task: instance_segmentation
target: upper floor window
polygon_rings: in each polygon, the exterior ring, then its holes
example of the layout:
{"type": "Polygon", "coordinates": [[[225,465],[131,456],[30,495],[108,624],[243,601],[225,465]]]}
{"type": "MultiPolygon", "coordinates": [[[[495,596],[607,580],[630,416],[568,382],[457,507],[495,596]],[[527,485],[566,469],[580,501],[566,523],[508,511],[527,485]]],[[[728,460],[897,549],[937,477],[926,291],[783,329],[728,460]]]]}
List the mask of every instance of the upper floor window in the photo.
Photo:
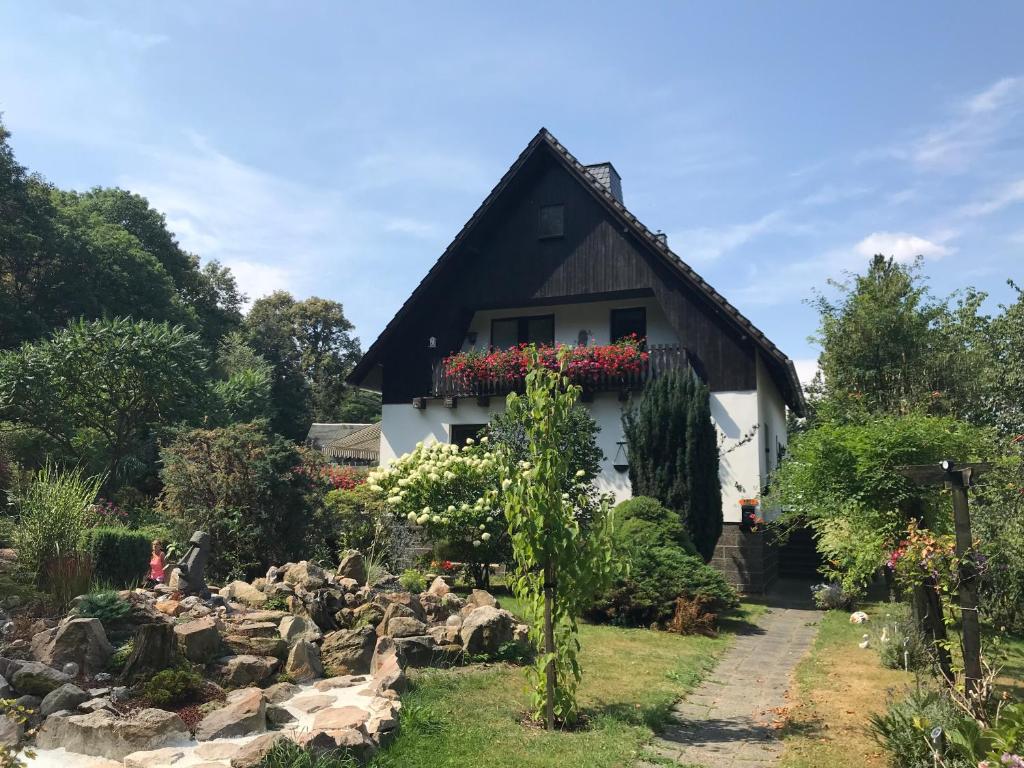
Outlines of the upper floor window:
{"type": "Polygon", "coordinates": [[[541,205],[539,211],[539,218],[538,235],[539,239],[550,238],[564,237],[564,204],[556,204],[554,205],[541,205]]]}
{"type": "Polygon", "coordinates": [[[497,349],[508,349],[521,344],[554,345],[554,315],[543,316],[530,316],[496,319],[491,322],[491,346],[497,349]]]}
{"type": "Polygon", "coordinates": [[[610,341],[614,343],[625,337],[633,334],[642,339],[647,338],[646,307],[611,309],[610,320],[610,341]]]}

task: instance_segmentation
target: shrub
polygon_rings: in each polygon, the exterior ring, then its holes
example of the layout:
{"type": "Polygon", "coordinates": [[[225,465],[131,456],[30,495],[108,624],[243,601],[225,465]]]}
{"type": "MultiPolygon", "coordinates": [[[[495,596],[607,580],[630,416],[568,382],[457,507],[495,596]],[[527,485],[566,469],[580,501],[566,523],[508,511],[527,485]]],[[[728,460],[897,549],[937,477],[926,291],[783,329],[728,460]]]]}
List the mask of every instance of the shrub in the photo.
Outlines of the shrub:
{"type": "Polygon", "coordinates": [[[212,551],[207,574],[214,579],[260,576],[274,562],[298,561],[337,551],[336,542],[330,541],[331,531],[319,525],[323,488],[300,469],[308,456],[282,437],[267,432],[262,424],[239,424],[211,430],[200,429],[183,432],[161,451],[163,491],[159,506],[183,528],[209,532],[212,551]]]}
{"type": "MultiPolygon", "coordinates": [[[[955,709],[949,700],[936,691],[926,690],[912,690],[905,699],[898,701],[890,699],[887,711],[870,715],[869,726],[872,736],[890,754],[890,765],[894,768],[933,768],[936,764],[935,753],[931,746],[931,732],[938,726],[946,733],[959,728],[965,717],[955,709]]],[[[944,765],[948,768],[976,768],[977,763],[947,755],[944,765]]]]}
{"type": "Polygon", "coordinates": [[[681,516],[700,555],[706,560],[710,560],[722,530],[723,520],[717,432],[711,418],[709,389],[689,371],[673,371],[655,379],[645,390],[643,398],[623,413],[623,428],[629,449],[629,475],[634,495],[652,496],[681,516]]]}
{"type": "Polygon", "coordinates": [[[104,591],[85,595],[79,603],[76,609],[77,615],[84,618],[96,618],[105,624],[115,622],[127,616],[131,611],[131,606],[126,600],[122,600],[115,591],[104,591]]]}
{"type": "Polygon", "coordinates": [[[906,610],[902,610],[894,616],[890,614],[885,617],[884,624],[875,637],[875,644],[878,650],[882,665],[890,669],[914,671],[927,669],[933,661],[928,644],[916,623],[906,610]]]}
{"type": "Polygon", "coordinates": [[[147,576],[151,551],[151,540],[145,532],[132,530],[118,526],[100,526],[85,531],[82,537],[81,548],[92,556],[94,577],[105,584],[117,587],[128,587],[142,582],[147,576]]]}
{"type": "Polygon", "coordinates": [[[154,706],[162,708],[179,705],[195,699],[201,691],[204,685],[203,678],[198,674],[188,669],[167,669],[154,674],[143,686],[143,696],[151,702],[154,706]]]}
{"type": "Polygon", "coordinates": [[[88,477],[79,469],[61,471],[50,465],[40,468],[28,481],[25,488],[17,492],[14,500],[19,519],[14,533],[20,561],[35,573],[37,578],[44,578],[47,563],[77,553],[90,507],[95,500],[101,485],[101,478],[88,477]]]}
{"type": "Polygon", "coordinates": [[[614,536],[617,548],[624,552],[639,543],[648,546],[676,546],[691,554],[698,554],[678,514],[667,508],[654,498],[638,496],[619,503],[614,510],[615,527],[614,536]]]}
{"type": "Polygon", "coordinates": [[[853,597],[845,592],[841,584],[835,583],[814,585],[811,589],[812,597],[816,607],[821,610],[850,610],[854,603],[853,597]]]}
{"type": "Polygon", "coordinates": [[[686,635],[698,634],[714,637],[717,633],[716,628],[717,614],[708,610],[708,599],[701,597],[678,597],[675,603],[675,612],[667,627],[668,631],[686,635]]]}
{"type": "Polygon", "coordinates": [[[418,571],[414,569],[406,569],[399,577],[399,581],[402,587],[407,591],[416,594],[420,593],[426,590],[427,585],[424,576],[418,571]]]}
{"type": "Polygon", "coordinates": [[[374,540],[376,522],[386,517],[386,503],[364,483],[349,489],[332,490],[325,496],[325,510],[335,529],[340,549],[354,549],[364,553],[369,550],[374,540]]]}
{"type": "Polygon", "coordinates": [[[671,620],[675,612],[677,597],[705,598],[709,610],[717,611],[739,605],[738,596],[722,575],[709,566],[697,555],[690,554],[678,547],[654,546],[638,546],[628,556],[629,573],[597,600],[589,614],[591,618],[617,624],[639,626],[664,625],[671,620]]]}
{"type": "Polygon", "coordinates": [[[129,640],[122,645],[116,648],[108,663],[108,670],[115,673],[119,672],[123,669],[134,650],[134,644],[132,640],[129,640]]]}

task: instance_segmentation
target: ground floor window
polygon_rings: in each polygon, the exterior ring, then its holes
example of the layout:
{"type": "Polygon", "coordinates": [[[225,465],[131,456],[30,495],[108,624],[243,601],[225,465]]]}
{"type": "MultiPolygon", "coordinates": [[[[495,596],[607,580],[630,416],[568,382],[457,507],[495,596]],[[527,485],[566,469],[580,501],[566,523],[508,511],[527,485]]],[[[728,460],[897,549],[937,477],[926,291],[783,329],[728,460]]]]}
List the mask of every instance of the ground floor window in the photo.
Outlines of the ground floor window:
{"type": "Polygon", "coordinates": [[[482,431],[488,426],[485,424],[453,424],[449,426],[450,438],[450,443],[462,446],[466,445],[469,438],[477,439],[482,431]]]}

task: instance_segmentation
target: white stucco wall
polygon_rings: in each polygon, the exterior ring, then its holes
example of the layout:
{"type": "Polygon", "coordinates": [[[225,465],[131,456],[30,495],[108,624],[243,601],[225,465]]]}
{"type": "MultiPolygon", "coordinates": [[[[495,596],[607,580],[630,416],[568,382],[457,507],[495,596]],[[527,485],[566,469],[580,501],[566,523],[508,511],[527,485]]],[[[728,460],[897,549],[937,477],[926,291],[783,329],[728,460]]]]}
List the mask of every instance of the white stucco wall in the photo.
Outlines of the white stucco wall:
{"type": "Polygon", "coordinates": [[[759,416],[757,391],[751,391],[715,392],[711,393],[711,406],[712,418],[719,433],[720,463],[720,476],[722,487],[723,519],[727,522],[739,522],[741,517],[739,499],[757,497],[760,487],[759,442],[756,430],[759,416]]]}
{"type": "MultiPolygon", "coordinates": [[[[782,395],[759,355],[757,362],[758,405],[759,441],[759,464],[760,484],[762,488],[766,487],[781,458],[781,449],[784,449],[788,441],[788,429],[785,403],[782,395]]],[[[762,512],[770,520],[777,514],[777,510],[764,508],[762,512]]]]}
{"type": "MultiPolygon", "coordinates": [[[[646,307],[647,339],[649,344],[666,344],[677,343],[678,339],[657,302],[653,297],[540,307],[518,308],[482,311],[475,313],[468,330],[478,335],[473,349],[487,349],[490,345],[491,321],[496,319],[526,316],[539,316],[554,315],[556,343],[576,345],[581,330],[586,330],[592,339],[591,343],[601,345],[610,343],[610,310],[620,308],[646,307]]],[[[463,349],[472,348],[467,342],[463,349]]]]}
{"type": "MultiPolygon", "coordinates": [[[[719,432],[719,443],[722,454],[720,464],[724,520],[731,523],[740,521],[739,499],[758,496],[776,457],[775,438],[785,445],[785,409],[781,396],[764,367],[758,359],[758,390],[711,393],[712,418],[719,432]],[[770,447],[771,457],[765,458],[765,445],[770,447]],[[743,438],[753,430],[753,436],[744,443],[743,438]]],[[[679,341],[654,298],[476,312],[469,329],[477,333],[476,347],[482,349],[489,347],[491,320],[496,318],[555,314],[555,341],[575,345],[580,330],[587,330],[596,345],[609,343],[610,309],[643,306],[647,308],[648,341],[652,344],[669,344],[679,341]]],[[[504,409],[504,398],[494,396],[489,407],[480,407],[473,398],[460,399],[455,409],[445,408],[441,400],[429,399],[426,409],[414,409],[411,404],[384,405],[380,459],[382,466],[412,450],[419,441],[449,442],[451,424],[486,424],[493,414],[504,409]]],[[[598,393],[588,406],[599,427],[598,444],[605,456],[598,487],[622,500],[631,495],[628,473],[618,473],[613,466],[623,434],[621,421],[622,405],[615,393],[598,393]]]]}

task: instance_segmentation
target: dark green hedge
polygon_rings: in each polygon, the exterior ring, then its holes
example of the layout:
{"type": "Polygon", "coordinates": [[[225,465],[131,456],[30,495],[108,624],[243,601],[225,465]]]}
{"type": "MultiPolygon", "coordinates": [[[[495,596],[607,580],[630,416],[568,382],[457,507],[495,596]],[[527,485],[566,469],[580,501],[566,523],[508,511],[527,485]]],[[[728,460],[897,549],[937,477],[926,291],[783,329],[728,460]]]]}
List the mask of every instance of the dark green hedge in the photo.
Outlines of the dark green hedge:
{"type": "Polygon", "coordinates": [[[123,588],[142,583],[148,575],[151,549],[151,538],[146,532],[114,526],[106,527],[101,526],[86,531],[83,538],[83,548],[90,553],[93,564],[94,579],[113,588],[123,588]]]}

